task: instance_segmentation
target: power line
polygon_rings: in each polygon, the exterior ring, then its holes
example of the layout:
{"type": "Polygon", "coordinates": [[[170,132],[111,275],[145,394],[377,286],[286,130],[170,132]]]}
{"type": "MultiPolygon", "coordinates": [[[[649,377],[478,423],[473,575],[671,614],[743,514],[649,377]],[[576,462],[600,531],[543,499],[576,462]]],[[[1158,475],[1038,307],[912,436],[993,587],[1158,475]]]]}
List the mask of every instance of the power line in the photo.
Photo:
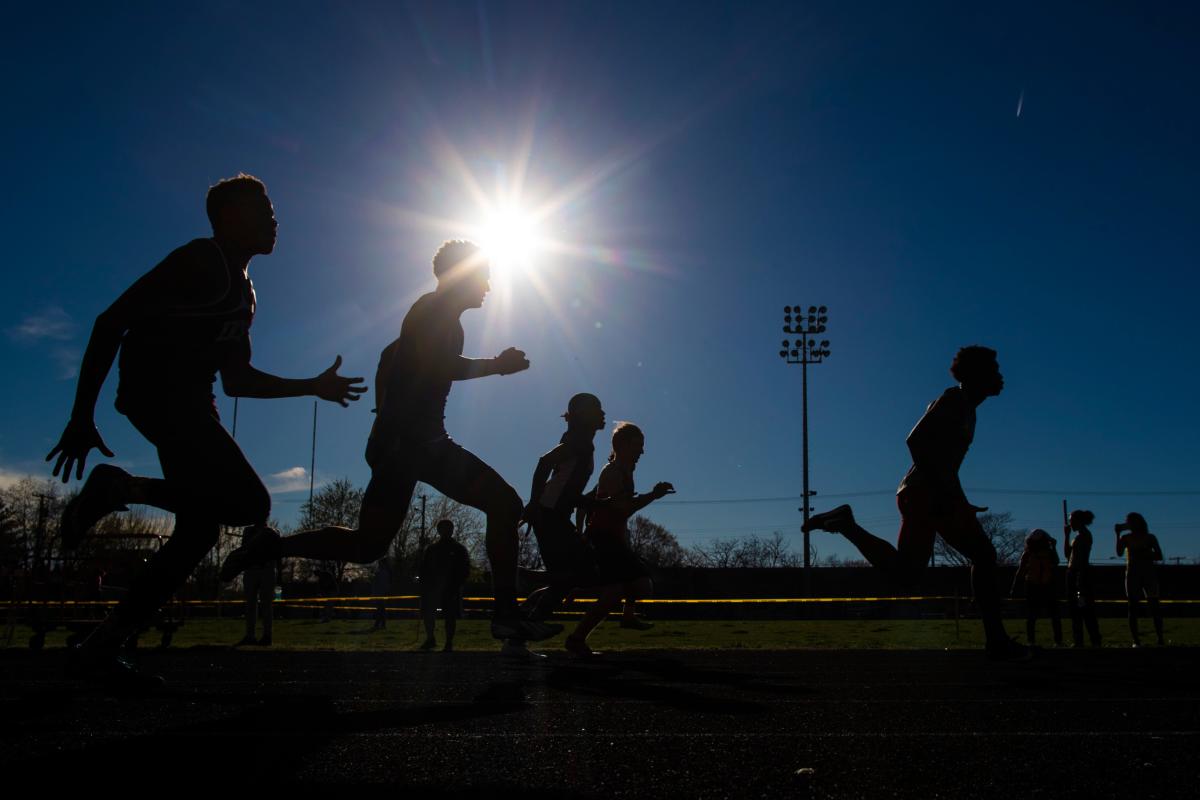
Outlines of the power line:
{"type": "MultiPolygon", "coordinates": [[[[976,494],[996,494],[1046,496],[1102,496],[1125,497],[1171,496],[1186,497],[1200,496],[1200,490],[1072,490],[976,488],[966,487],[965,491],[976,494]]],[[[659,506],[674,505],[693,505],[742,504],[784,502],[800,502],[803,498],[799,495],[788,496],[732,498],[693,500],[662,500],[655,504],[659,506]]],[[[874,496],[895,495],[896,489],[846,492],[822,494],[818,496],[825,499],[837,499],[874,496]]]]}

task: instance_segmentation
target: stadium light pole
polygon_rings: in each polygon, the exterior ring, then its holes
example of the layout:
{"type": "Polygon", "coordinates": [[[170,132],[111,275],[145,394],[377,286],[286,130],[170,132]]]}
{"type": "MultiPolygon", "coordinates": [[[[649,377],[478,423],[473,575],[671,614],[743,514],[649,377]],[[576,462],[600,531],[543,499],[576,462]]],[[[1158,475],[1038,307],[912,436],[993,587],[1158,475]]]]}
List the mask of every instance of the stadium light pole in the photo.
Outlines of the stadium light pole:
{"type": "MultiPolygon", "coordinates": [[[[809,499],[814,494],[809,487],[807,378],[807,367],[811,364],[819,364],[830,355],[829,341],[810,338],[826,332],[827,306],[808,306],[807,311],[800,305],[784,306],[784,332],[801,338],[782,341],[782,348],[779,353],[787,364],[800,364],[802,374],[802,456],[803,498],[801,510],[805,527],[809,520],[810,512],[809,499]]],[[[811,593],[811,564],[809,531],[803,531],[805,590],[807,595],[811,593]]]]}

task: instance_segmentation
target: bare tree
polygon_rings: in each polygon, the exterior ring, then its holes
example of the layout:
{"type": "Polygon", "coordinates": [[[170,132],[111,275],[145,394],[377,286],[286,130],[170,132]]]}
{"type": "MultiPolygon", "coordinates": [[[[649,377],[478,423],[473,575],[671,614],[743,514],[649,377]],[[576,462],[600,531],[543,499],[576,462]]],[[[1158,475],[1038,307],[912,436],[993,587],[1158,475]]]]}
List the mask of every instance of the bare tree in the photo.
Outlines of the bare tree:
{"type": "Polygon", "coordinates": [[[716,538],[702,545],[694,545],[688,552],[688,561],[691,565],[714,568],[740,568],[795,567],[803,564],[802,556],[791,551],[790,544],[783,536],[781,532],[775,531],[770,538],[762,538],[756,535],[742,538],[716,538]]]}
{"type": "MultiPolygon", "coordinates": [[[[1014,526],[1012,512],[985,512],[978,516],[979,523],[996,551],[998,564],[1009,565],[1017,563],[1024,548],[1025,532],[1014,526]]],[[[971,562],[949,545],[939,536],[936,540],[933,553],[938,562],[954,566],[966,566],[971,562]]]]}
{"type": "MultiPolygon", "coordinates": [[[[340,478],[324,486],[313,494],[312,498],[302,505],[299,527],[306,530],[330,526],[339,526],[352,529],[357,528],[360,509],[364,490],[355,487],[348,478],[340,478]]],[[[354,578],[364,571],[356,565],[350,570],[346,562],[320,561],[321,568],[331,573],[339,586],[346,577],[354,578]]]]}
{"type": "Polygon", "coordinates": [[[628,526],[630,547],[649,566],[653,568],[676,567],[686,565],[687,553],[680,544],[676,536],[663,526],[648,519],[641,515],[635,515],[628,526]]]}

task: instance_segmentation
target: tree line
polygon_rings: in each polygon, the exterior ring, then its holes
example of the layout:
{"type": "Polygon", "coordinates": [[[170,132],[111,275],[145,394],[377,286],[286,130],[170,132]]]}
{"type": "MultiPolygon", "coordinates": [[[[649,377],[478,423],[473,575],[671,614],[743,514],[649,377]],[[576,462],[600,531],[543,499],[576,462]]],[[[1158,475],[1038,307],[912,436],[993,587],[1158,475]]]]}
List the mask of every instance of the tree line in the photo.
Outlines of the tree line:
{"type": "MultiPolygon", "coordinates": [[[[171,515],[138,507],[106,517],[74,553],[62,553],[58,528],[63,507],[72,495],[57,481],[28,477],[0,490],[0,575],[14,579],[44,577],[58,573],[94,577],[99,571],[111,581],[135,569],[169,537],[173,523],[171,515]]],[[[686,548],[670,530],[640,514],[629,520],[630,546],[651,568],[762,568],[803,566],[803,554],[778,530],[767,536],[718,537],[686,548]]],[[[479,512],[422,486],[417,489],[416,501],[387,553],[391,571],[404,586],[414,578],[423,546],[436,538],[431,532],[439,519],[449,519],[455,524],[456,538],[469,549],[477,580],[486,566],[485,521],[479,512]],[[420,496],[425,495],[425,513],[422,521],[420,496]]],[[[273,523],[282,533],[331,525],[356,528],[363,490],[345,477],[322,485],[302,507],[295,527],[273,523]]],[[[373,579],[378,566],[288,559],[280,566],[284,583],[313,581],[318,570],[330,572],[339,585],[373,579]]],[[[1024,532],[1015,528],[1010,512],[980,514],[981,524],[996,548],[1000,564],[1016,564],[1023,548],[1024,532]]],[[[223,557],[240,543],[240,529],[223,530],[218,545],[192,576],[192,586],[200,594],[215,594],[219,588],[216,574],[223,557]]],[[[520,564],[529,570],[543,568],[534,537],[523,529],[520,542],[520,564]]],[[[952,566],[966,564],[959,554],[939,539],[935,547],[935,562],[952,566]]],[[[865,566],[865,562],[829,556],[820,559],[814,549],[813,562],[822,566],[865,566]]]]}

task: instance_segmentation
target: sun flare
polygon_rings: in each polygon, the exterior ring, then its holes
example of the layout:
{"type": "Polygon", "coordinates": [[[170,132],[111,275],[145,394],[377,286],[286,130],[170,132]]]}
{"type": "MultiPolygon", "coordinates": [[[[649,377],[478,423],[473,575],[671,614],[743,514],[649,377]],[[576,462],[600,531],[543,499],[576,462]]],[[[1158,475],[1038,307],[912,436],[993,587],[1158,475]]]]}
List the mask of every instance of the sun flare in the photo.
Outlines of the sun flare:
{"type": "Polygon", "coordinates": [[[495,210],[484,223],[480,231],[480,243],[495,272],[507,277],[526,272],[533,268],[537,254],[542,242],[541,232],[534,216],[520,207],[512,206],[495,210]]]}

